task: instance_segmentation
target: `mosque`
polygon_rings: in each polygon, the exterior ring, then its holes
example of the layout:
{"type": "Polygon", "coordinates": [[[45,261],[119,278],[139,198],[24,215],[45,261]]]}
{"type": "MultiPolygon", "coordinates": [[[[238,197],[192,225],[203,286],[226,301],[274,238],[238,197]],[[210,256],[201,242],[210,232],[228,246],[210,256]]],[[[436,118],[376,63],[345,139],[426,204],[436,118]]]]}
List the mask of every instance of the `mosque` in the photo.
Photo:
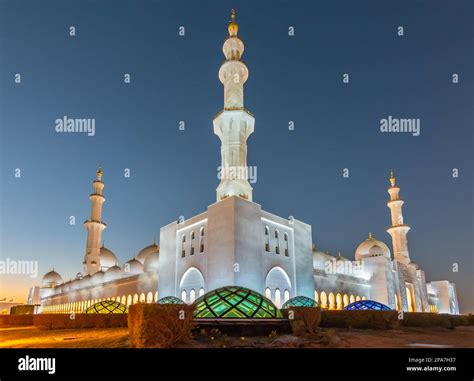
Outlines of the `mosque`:
{"type": "MultiPolygon", "coordinates": [[[[174,221],[160,229],[159,245],[155,242],[139,251],[134,257],[120,266],[114,253],[103,245],[102,234],[107,226],[102,219],[102,208],[105,201],[103,175],[99,167],[90,197],[91,205],[91,217],[84,224],[87,231],[87,240],[82,272],[73,280],[64,282],[59,273],[53,270],[43,276],[37,299],[42,313],[60,313],[81,312],[98,301],[113,300],[128,305],[139,302],[152,303],[163,297],[177,297],[188,303],[213,290],[227,286],[241,286],[264,295],[279,307],[288,300],[297,296],[312,298],[324,309],[342,309],[354,301],[367,299],[381,303],[395,310],[460,314],[455,285],[446,280],[426,282],[425,272],[410,258],[407,235],[411,227],[404,222],[402,211],[403,202],[393,171],[390,177],[388,206],[391,216],[391,227],[386,230],[391,237],[392,247],[370,235],[356,247],[353,259],[336,256],[318,250],[313,243],[311,225],[293,218],[284,218],[266,211],[252,199],[252,187],[241,171],[225,171],[217,188],[216,201],[200,214],[183,221],[174,221]]],[[[249,70],[243,61],[244,43],[238,36],[238,27],[234,11],[228,27],[229,35],[222,46],[225,59],[219,70],[219,79],[224,88],[224,107],[213,119],[213,130],[221,142],[221,168],[247,168],[247,139],[254,131],[254,117],[244,106],[244,85],[248,78],[249,70]]]]}

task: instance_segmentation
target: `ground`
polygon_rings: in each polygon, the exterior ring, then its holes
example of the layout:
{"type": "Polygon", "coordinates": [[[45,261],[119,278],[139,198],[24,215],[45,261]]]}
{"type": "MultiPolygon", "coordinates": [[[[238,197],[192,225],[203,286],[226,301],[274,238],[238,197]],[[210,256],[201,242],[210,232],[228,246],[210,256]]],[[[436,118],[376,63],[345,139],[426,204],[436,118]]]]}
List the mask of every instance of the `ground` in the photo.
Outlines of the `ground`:
{"type": "MultiPolygon", "coordinates": [[[[451,347],[474,348],[474,326],[458,327],[452,330],[441,328],[405,328],[385,331],[375,330],[321,329],[321,333],[314,337],[308,337],[302,338],[291,335],[271,335],[267,337],[257,337],[233,338],[217,333],[213,336],[197,334],[195,339],[178,346],[181,347],[204,348],[242,347],[263,348],[293,347],[314,348],[399,348],[422,347],[451,347]]],[[[16,327],[14,328],[0,328],[0,347],[25,348],[128,348],[128,328],[92,329],[68,330],[40,330],[35,327],[16,327]]]]}

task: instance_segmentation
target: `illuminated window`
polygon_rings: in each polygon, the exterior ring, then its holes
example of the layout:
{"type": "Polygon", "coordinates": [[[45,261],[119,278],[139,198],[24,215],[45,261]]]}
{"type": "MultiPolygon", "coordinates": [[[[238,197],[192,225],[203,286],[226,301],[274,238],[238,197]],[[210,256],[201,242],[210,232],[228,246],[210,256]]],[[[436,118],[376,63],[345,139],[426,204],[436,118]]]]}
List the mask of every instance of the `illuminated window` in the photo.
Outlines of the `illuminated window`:
{"type": "Polygon", "coordinates": [[[190,294],[190,303],[194,303],[196,296],[195,290],[193,289],[191,289],[190,294]]]}
{"type": "Polygon", "coordinates": [[[153,294],[152,292],[148,292],[147,295],[146,299],[146,303],[148,303],[148,304],[153,302],[153,294]]]}
{"type": "Polygon", "coordinates": [[[355,298],[354,295],[350,295],[350,303],[351,303],[355,302],[355,298]]]}
{"type": "Polygon", "coordinates": [[[277,288],[275,291],[275,300],[274,302],[277,307],[277,308],[281,308],[281,293],[279,289],[277,288]]]}
{"type": "Polygon", "coordinates": [[[288,301],[290,298],[289,291],[286,289],[284,292],[284,296],[283,301],[284,303],[288,301]]]}
{"type": "Polygon", "coordinates": [[[137,303],[139,299],[138,294],[134,294],[133,299],[133,304],[136,304],[137,303]]]}
{"type": "Polygon", "coordinates": [[[349,298],[347,294],[344,294],[343,299],[343,306],[346,307],[349,303],[349,298]]]}
{"type": "Polygon", "coordinates": [[[130,306],[132,303],[132,297],[133,296],[129,295],[127,297],[127,306],[130,306]]]}
{"type": "Polygon", "coordinates": [[[157,302],[158,300],[158,292],[156,291],[154,295],[154,301],[157,302]]]}
{"type": "Polygon", "coordinates": [[[356,296],[356,301],[360,301],[361,299],[359,295],[356,296]]]}
{"type": "Polygon", "coordinates": [[[363,295],[361,299],[363,300],[366,300],[366,297],[364,296],[363,295]]]}
{"type": "Polygon", "coordinates": [[[144,293],[141,293],[139,297],[139,299],[140,303],[144,303],[146,299],[146,297],[144,293]]]}
{"type": "Polygon", "coordinates": [[[200,288],[199,293],[199,297],[203,296],[205,293],[205,292],[204,288],[200,288]]]}
{"type": "Polygon", "coordinates": [[[266,288],[265,291],[265,297],[270,300],[272,300],[272,293],[270,288],[266,288]]]}
{"type": "Polygon", "coordinates": [[[336,296],[336,307],[338,310],[342,310],[343,306],[343,303],[342,296],[339,292],[336,296]]]}
{"type": "Polygon", "coordinates": [[[335,308],[335,297],[333,293],[331,292],[329,295],[329,309],[331,310],[335,308]]]}
{"type": "Polygon", "coordinates": [[[315,290],[314,295],[314,299],[318,304],[319,300],[319,296],[317,291],[315,290]]]}
{"type": "Polygon", "coordinates": [[[183,289],[181,293],[181,297],[182,301],[186,303],[187,301],[187,295],[186,290],[183,289]]]}
{"type": "Polygon", "coordinates": [[[122,296],[121,301],[122,304],[130,305],[128,304],[131,304],[126,301],[126,296],[122,296]]]}
{"type": "Polygon", "coordinates": [[[324,290],[320,294],[321,307],[324,309],[327,309],[328,307],[327,301],[328,303],[327,295],[324,290]]]}

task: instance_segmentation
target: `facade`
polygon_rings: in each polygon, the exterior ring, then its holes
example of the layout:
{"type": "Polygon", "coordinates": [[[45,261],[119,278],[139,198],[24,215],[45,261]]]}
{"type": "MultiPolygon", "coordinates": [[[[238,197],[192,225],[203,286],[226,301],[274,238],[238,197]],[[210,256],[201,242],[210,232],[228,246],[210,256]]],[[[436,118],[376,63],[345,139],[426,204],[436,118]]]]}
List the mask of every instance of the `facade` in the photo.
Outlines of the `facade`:
{"type": "Polygon", "coordinates": [[[232,287],[251,290],[272,300],[278,308],[293,297],[313,298],[322,308],[341,309],[359,300],[373,300],[394,309],[408,311],[459,313],[455,286],[447,281],[426,283],[425,273],[410,259],[407,236],[410,227],[403,221],[402,204],[393,171],[390,180],[388,208],[391,214],[391,226],[387,231],[392,240],[393,256],[388,245],[371,235],[356,247],[354,260],[319,251],[313,243],[311,226],[294,218],[282,218],[266,211],[252,199],[252,189],[247,176],[247,139],[254,131],[255,118],[244,106],[244,86],[250,72],[242,59],[245,45],[238,36],[238,26],[233,12],[228,28],[229,35],[222,46],[225,59],[219,71],[219,79],[224,89],[224,107],[213,119],[213,128],[221,143],[221,180],[216,190],[216,201],[202,213],[184,221],[173,222],[160,229],[160,247],[155,243],[144,248],[133,258],[120,267],[113,252],[101,245],[103,232],[107,225],[102,220],[102,207],[106,199],[103,193],[102,169],[98,170],[91,196],[91,218],[84,223],[87,231],[87,240],[82,272],[72,281],[64,282],[59,274],[53,270],[43,277],[40,292],[42,312],[82,312],[98,301],[113,300],[128,305],[139,302],[153,303],[164,297],[176,297],[188,303],[207,293],[232,287]]]}

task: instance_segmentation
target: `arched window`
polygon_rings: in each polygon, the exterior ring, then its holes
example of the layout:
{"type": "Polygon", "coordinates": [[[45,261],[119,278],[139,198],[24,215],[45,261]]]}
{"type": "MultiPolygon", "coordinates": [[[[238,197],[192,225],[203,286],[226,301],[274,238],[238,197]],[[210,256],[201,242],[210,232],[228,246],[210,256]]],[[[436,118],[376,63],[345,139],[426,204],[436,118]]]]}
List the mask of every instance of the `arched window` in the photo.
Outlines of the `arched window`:
{"type": "Polygon", "coordinates": [[[191,244],[190,255],[194,255],[194,252],[195,248],[194,250],[195,237],[195,233],[193,230],[191,233],[191,244]]]}
{"type": "Polygon", "coordinates": [[[335,297],[333,293],[331,292],[329,295],[329,309],[332,310],[335,308],[335,297]]]}
{"type": "Polygon", "coordinates": [[[317,291],[315,289],[314,294],[314,299],[318,304],[319,300],[319,296],[317,291]]]}
{"type": "Polygon", "coordinates": [[[349,303],[349,298],[347,294],[344,294],[343,299],[343,304],[345,308],[349,303]]]}
{"type": "Polygon", "coordinates": [[[204,227],[202,227],[200,228],[199,239],[199,248],[200,246],[199,252],[202,253],[204,252],[204,227]]]}
{"type": "Polygon", "coordinates": [[[399,305],[397,294],[393,295],[395,296],[395,302],[396,310],[398,311],[400,310],[399,305]]]}
{"type": "Polygon", "coordinates": [[[183,289],[181,293],[181,297],[182,301],[186,303],[187,301],[187,295],[186,290],[183,289]]]}
{"type": "Polygon", "coordinates": [[[342,296],[339,292],[336,296],[336,307],[338,310],[342,310],[343,304],[342,296]]]}
{"type": "Polygon", "coordinates": [[[355,298],[354,295],[350,295],[350,303],[354,303],[355,302],[355,298]]]}
{"type": "Polygon", "coordinates": [[[279,231],[277,230],[275,230],[275,241],[276,239],[275,252],[276,254],[280,254],[279,236],[279,231]]]}
{"type": "Polygon", "coordinates": [[[269,299],[270,300],[272,300],[272,294],[271,289],[267,287],[265,290],[265,297],[269,299]]]}
{"type": "Polygon", "coordinates": [[[124,296],[122,296],[121,301],[122,304],[127,304],[128,306],[127,300],[126,302],[126,297],[124,296]]]}
{"type": "Polygon", "coordinates": [[[132,297],[133,296],[129,295],[127,297],[127,303],[126,301],[127,306],[130,306],[132,303],[132,297]]]}
{"type": "Polygon", "coordinates": [[[286,289],[285,288],[283,302],[284,303],[289,300],[290,296],[289,291],[286,289]]]}
{"type": "Polygon", "coordinates": [[[144,303],[146,299],[145,294],[143,293],[141,293],[139,297],[139,299],[140,303],[144,303]]]}
{"type": "Polygon", "coordinates": [[[321,306],[321,308],[326,309],[327,309],[328,305],[327,304],[327,295],[323,290],[320,294],[321,306]]]}
{"type": "Polygon", "coordinates": [[[413,300],[411,292],[409,288],[407,286],[406,288],[406,295],[408,307],[408,312],[414,312],[415,310],[414,306],[413,305],[413,300]]]}
{"type": "Polygon", "coordinates": [[[199,293],[199,297],[203,296],[205,293],[205,292],[204,288],[200,288],[199,293]]]}
{"type": "Polygon", "coordinates": [[[134,294],[133,299],[133,304],[136,304],[137,303],[139,299],[138,294],[134,294]]]}
{"type": "Polygon", "coordinates": [[[190,303],[194,303],[194,302],[196,298],[196,294],[194,289],[191,289],[190,294],[190,303]]]}
{"type": "Polygon", "coordinates": [[[364,296],[363,295],[362,300],[366,300],[366,297],[364,296]]]}
{"type": "Polygon", "coordinates": [[[181,257],[184,258],[186,253],[185,250],[186,236],[184,235],[182,236],[181,249],[181,257]]]}
{"type": "Polygon", "coordinates": [[[276,307],[281,308],[281,293],[279,289],[276,289],[275,292],[275,299],[274,304],[275,302],[276,307]]]}
{"type": "Polygon", "coordinates": [[[157,290],[154,294],[154,302],[157,302],[158,300],[158,292],[157,290]]]}
{"type": "Polygon", "coordinates": [[[361,299],[359,295],[356,296],[356,301],[360,301],[361,299]]]}
{"type": "Polygon", "coordinates": [[[266,225],[264,230],[265,234],[265,250],[266,252],[270,252],[269,234],[269,227],[267,226],[266,225]]]}
{"type": "Polygon", "coordinates": [[[285,249],[285,256],[289,257],[289,238],[287,233],[284,233],[285,249]]]}

